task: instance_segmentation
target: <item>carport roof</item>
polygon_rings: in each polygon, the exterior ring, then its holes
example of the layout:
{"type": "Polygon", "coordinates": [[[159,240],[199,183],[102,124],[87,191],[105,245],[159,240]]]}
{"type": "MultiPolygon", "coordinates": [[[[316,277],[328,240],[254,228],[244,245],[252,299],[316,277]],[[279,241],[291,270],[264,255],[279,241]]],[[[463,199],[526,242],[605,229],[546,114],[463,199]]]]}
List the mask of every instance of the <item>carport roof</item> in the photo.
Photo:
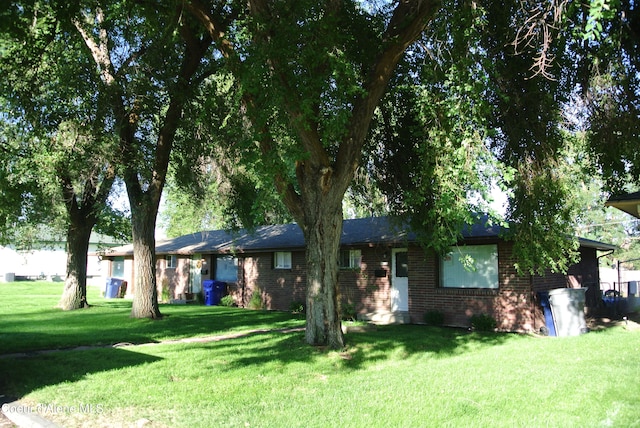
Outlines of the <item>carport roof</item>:
{"type": "Polygon", "coordinates": [[[637,218],[640,218],[640,191],[637,192],[624,194],[610,197],[608,201],[605,204],[605,206],[611,206],[623,211],[637,218]]]}
{"type": "MultiPolygon", "coordinates": [[[[243,229],[236,232],[222,230],[208,231],[186,235],[171,239],[156,241],[156,255],[181,254],[217,254],[299,250],[305,248],[304,236],[298,224],[264,225],[252,231],[243,229]]],[[[398,226],[388,217],[372,217],[368,218],[344,220],[341,241],[341,246],[353,246],[382,244],[391,245],[405,245],[416,240],[416,235],[398,226]]],[[[498,225],[491,224],[483,216],[478,222],[464,229],[462,235],[467,240],[486,238],[498,238],[504,229],[498,225]]],[[[127,256],[133,254],[133,244],[112,248],[103,253],[106,256],[127,256]]],[[[603,250],[614,249],[611,245],[581,239],[582,245],[603,250]]]]}

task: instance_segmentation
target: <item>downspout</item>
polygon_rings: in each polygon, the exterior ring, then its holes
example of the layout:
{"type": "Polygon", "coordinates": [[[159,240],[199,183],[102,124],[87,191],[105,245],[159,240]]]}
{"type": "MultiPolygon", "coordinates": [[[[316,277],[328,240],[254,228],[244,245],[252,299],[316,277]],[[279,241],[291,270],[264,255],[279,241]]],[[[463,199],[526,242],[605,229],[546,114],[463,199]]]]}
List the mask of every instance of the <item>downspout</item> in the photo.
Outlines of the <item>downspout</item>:
{"type": "Polygon", "coordinates": [[[240,278],[241,278],[241,296],[242,308],[246,307],[245,304],[245,290],[246,286],[245,269],[245,257],[241,257],[240,259],[239,257],[239,268],[241,272],[240,278]]]}
{"type": "Polygon", "coordinates": [[[531,311],[530,311],[532,319],[532,324],[534,331],[534,332],[539,331],[536,324],[536,309],[537,309],[535,304],[536,300],[536,294],[533,288],[533,277],[530,273],[529,278],[530,297],[531,305],[531,311]]]}

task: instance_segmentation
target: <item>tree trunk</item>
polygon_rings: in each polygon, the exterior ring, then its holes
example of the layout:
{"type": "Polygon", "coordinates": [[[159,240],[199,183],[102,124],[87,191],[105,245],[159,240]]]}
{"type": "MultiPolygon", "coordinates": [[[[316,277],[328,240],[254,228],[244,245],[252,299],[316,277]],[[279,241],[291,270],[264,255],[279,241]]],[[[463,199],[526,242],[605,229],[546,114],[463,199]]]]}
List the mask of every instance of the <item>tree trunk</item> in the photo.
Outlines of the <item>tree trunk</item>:
{"type": "Polygon", "coordinates": [[[131,314],[132,318],[147,318],[158,319],[162,318],[159,308],[158,301],[156,274],[155,245],[155,229],[157,209],[153,209],[155,205],[142,203],[137,204],[131,203],[132,211],[132,227],[134,258],[134,284],[133,288],[134,296],[131,314]]]}
{"type": "Polygon", "coordinates": [[[339,254],[340,238],[342,231],[342,210],[325,210],[320,203],[317,217],[308,224],[306,232],[307,294],[306,327],[306,341],[313,345],[326,345],[334,349],[341,349],[344,345],[337,297],[338,293],[339,254]]]}
{"type": "Polygon", "coordinates": [[[342,349],[344,344],[339,312],[338,295],[339,254],[343,220],[342,200],[347,184],[333,182],[331,168],[307,165],[302,166],[305,171],[300,176],[307,185],[303,187],[301,208],[303,217],[301,224],[304,233],[306,246],[307,279],[306,342],[312,345],[326,345],[333,349],[342,349]]]}
{"type": "Polygon", "coordinates": [[[72,215],[69,224],[67,231],[67,257],[66,276],[63,294],[57,306],[63,310],[72,310],[89,307],[86,296],[87,264],[87,256],[91,232],[93,224],[89,225],[80,218],[72,215]]]}

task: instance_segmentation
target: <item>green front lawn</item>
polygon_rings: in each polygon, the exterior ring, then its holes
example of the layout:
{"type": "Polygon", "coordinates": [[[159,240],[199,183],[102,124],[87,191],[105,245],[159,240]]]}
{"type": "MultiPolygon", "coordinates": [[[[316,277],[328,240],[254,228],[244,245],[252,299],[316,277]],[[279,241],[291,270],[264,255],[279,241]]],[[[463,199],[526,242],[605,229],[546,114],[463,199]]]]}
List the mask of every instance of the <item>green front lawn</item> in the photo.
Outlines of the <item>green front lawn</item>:
{"type": "MultiPolygon", "coordinates": [[[[573,338],[545,338],[507,334],[484,334],[425,326],[386,326],[370,332],[347,334],[343,353],[306,346],[303,332],[251,334],[229,340],[66,351],[0,359],[0,392],[19,398],[62,426],[133,426],[146,421],[145,427],[275,426],[280,427],[407,427],[422,426],[447,427],[550,426],[555,427],[640,426],[640,333],[618,327],[573,338]]],[[[168,316],[162,321],[132,320],[128,316],[130,302],[101,300],[97,291],[88,299],[96,307],[68,314],[53,309],[62,285],[0,283],[0,355],[27,350],[59,348],[80,345],[157,341],[194,335],[207,336],[260,329],[302,326],[303,320],[289,314],[200,306],[164,306],[161,311],[168,316]]]]}

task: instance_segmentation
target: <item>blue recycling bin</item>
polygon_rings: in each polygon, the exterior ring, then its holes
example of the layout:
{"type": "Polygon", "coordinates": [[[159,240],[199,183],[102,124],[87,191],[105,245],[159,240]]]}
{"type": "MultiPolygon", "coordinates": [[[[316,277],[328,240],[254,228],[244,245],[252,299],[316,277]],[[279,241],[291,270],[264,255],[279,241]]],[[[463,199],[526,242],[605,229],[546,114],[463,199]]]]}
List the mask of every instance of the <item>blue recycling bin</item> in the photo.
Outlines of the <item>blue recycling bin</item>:
{"type": "Polygon", "coordinates": [[[106,280],[105,290],[104,294],[105,298],[119,298],[119,293],[120,287],[122,286],[123,280],[121,279],[108,277],[106,280]]]}
{"type": "Polygon", "coordinates": [[[225,290],[226,283],[218,281],[212,280],[204,280],[203,283],[204,303],[208,306],[218,305],[220,302],[225,290]]]}
{"type": "Polygon", "coordinates": [[[549,295],[548,291],[539,291],[538,294],[541,306],[542,306],[545,318],[545,324],[547,328],[549,336],[556,336],[555,324],[554,321],[550,303],[549,299],[549,295]]]}

